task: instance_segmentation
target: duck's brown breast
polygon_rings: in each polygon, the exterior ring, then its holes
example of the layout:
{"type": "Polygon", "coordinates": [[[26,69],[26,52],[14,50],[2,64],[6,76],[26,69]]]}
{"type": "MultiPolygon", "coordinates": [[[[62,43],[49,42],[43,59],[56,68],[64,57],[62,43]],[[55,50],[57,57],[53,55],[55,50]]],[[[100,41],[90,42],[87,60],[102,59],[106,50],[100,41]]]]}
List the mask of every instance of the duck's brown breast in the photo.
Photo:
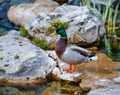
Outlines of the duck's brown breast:
{"type": "Polygon", "coordinates": [[[55,49],[55,51],[58,57],[61,58],[61,56],[64,52],[66,50],[67,42],[67,38],[60,38],[60,40],[59,40],[55,49]]]}

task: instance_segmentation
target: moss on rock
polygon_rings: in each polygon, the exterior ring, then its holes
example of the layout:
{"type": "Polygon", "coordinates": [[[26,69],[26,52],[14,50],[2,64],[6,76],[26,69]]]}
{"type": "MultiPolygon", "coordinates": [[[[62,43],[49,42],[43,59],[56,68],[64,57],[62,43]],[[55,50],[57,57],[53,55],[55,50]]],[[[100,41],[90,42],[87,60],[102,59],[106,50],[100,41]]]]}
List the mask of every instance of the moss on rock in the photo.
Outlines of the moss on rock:
{"type": "Polygon", "coordinates": [[[28,36],[28,33],[24,26],[21,26],[20,29],[20,34],[23,36],[28,36]]]}
{"type": "Polygon", "coordinates": [[[47,50],[45,49],[49,49],[49,45],[47,43],[44,39],[41,39],[37,37],[35,37],[33,41],[35,45],[36,45],[41,48],[47,50]]]}

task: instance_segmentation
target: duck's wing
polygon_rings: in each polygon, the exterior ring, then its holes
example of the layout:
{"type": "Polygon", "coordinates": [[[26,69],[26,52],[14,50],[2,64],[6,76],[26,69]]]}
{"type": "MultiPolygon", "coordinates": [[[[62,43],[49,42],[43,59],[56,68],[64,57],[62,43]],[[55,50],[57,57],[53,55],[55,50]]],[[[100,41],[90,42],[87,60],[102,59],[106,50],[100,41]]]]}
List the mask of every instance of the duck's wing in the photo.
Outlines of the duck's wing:
{"type": "Polygon", "coordinates": [[[88,57],[95,56],[95,52],[94,54],[93,52],[83,48],[73,45],[69,47],[71,50],[79,53],[83,55],[84,56],[88,57]]]}

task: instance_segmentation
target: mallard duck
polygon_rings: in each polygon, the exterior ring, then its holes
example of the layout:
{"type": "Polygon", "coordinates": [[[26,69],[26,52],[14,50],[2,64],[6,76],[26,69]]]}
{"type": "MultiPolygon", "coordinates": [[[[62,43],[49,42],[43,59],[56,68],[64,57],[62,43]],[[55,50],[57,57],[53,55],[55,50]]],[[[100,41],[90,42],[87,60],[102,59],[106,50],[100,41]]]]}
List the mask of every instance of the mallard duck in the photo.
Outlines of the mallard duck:
{"type": "Polygon", "coordinates": [[[73,45],[69,47],[67,45],[67,36],[66,32],[64,28],[58,28],[55,30],[57,31],[51,34],[52,35],[58,34],[62,36],[60,38],[55,49],[56,54],[60,60],[68,64],[70,64],[70,67],[66,70],[71,73],[75,72],[76,68],[76,64],[79,64],[84,62],[88,62],[90,61],[90,57],[94,56],[96,54],[94,53],[93,52],[77,46],[73,45]]]}

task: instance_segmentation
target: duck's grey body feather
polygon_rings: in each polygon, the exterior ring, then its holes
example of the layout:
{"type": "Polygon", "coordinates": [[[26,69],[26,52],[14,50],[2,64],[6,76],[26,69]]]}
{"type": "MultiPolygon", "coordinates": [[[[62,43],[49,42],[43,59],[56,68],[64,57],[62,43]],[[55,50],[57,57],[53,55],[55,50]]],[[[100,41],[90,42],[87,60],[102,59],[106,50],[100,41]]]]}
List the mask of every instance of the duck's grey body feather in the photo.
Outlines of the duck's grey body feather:
{"type": "Polygon", "coordinates": [[[74,46],[70,46],[72,47],[67,47],[65,51],[62,55],[60,59],[65,62],[69,64],[79,64],[83,62],[87,62],[90,61],[89,57],[88,57],[91,53],[91,51],[89,51],[80,47],[74,46]]]}

